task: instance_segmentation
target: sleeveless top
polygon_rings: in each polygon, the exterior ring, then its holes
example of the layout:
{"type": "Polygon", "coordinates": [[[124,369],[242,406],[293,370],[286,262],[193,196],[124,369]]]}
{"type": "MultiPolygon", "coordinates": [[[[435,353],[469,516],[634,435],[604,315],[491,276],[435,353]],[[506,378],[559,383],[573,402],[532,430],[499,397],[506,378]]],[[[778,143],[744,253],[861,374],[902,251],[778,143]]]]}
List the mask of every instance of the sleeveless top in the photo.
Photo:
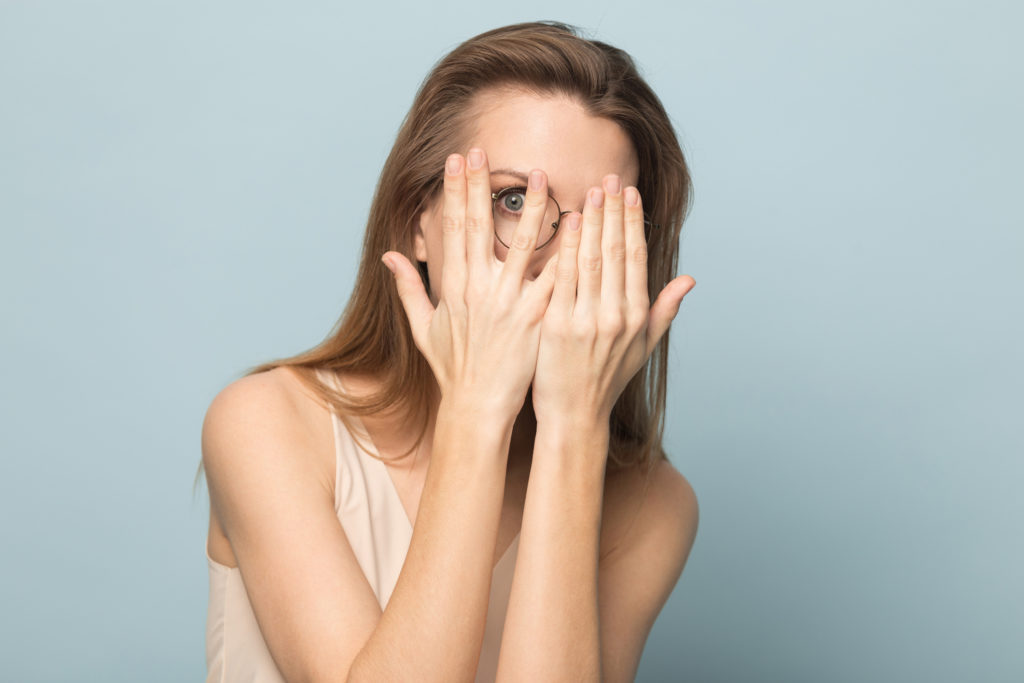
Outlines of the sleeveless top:
{"type": "MultiPolygon", "coordinates": [[[[336,465],[334,507],[347,538],[382,610],[386,607],[395,586],[409,548],[413,529],[385,464],[362,450],[336,413],[332,412],[336,465]]],[[[211,558],[207,546],[206,555],[209,572],[209,598],[206,629],[207,683],[284,683],[284,678],[275,665],[257,624],[239,569],[221,564],[211,558]]],[[[475,681],[481,683],[495,681],[499,651],[519,541],[518,534],[493,570],[484,638],[475,681]]],[[[351,416],[360,431],[360,439],[378,455],[359,417],[351,416]]]]}

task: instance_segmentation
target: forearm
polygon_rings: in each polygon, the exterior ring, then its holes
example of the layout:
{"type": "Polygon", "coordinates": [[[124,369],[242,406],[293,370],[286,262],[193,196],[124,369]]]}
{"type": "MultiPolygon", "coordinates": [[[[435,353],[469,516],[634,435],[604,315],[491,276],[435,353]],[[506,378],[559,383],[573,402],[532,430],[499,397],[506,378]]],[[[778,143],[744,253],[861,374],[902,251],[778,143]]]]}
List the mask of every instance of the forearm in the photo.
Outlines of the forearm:
{"type": "Polygon", "coordinates": [[[476,671],[486,623],[494,551],[501,512],[509,444],[514,416],[495,420],[442,402],[437,418],[432,453],[408,554],[392,595],[373,634],[353,663],[349,680],[360,681],[404,680],[473,681],[476,671]]]}
{"type": "Polygon", "coordinates": [[[600,681],[601,674],[598,598],[598,562],[605,465],[609,437],[607,423],[569,429],[539,423],[537,432],[514,577],[505,621],[497,677],[498,681],[600,681]]]}

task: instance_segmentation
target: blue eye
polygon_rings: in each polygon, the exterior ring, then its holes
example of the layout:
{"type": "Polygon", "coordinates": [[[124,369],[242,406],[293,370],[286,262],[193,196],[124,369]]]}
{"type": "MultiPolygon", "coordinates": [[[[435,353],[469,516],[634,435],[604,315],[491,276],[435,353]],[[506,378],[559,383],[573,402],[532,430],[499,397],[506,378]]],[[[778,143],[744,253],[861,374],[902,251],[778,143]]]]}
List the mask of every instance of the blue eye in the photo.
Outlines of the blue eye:
{"type": "Polygon", "coordinates": [[[525,200],[523,195],[518,193],[511,193],[503,199],[505,208],[511,211],[516,212],[522,209],[525,200]]]}
{"type": "Polygon", "coordinates": [[[521,188],[507,188],[499,193],[495,204],[496,208],[507,214],[518,216],[524,208],[525,202],[525,190],[521,188]]]}

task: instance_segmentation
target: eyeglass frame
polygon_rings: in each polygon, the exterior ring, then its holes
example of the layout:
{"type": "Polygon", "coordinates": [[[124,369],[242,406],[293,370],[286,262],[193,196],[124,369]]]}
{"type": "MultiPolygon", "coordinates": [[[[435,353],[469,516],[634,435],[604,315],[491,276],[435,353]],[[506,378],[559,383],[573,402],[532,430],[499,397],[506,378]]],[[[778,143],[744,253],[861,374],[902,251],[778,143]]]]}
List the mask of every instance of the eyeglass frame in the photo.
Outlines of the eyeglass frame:
{"type": "MultiPolygon", "coordinates": [[[[563,216],[573,212],[570,210],[562,211],[559,204],[555,198],[548,193],[548,197],[556,204],[557,218],[556,222],[551,224],[553,231],[551,236],[541,244],[535,247],[535,251],[543,248],[553,240],[557,234],[563,216]]],[[[518,192],[525,195],[527,188],[523,186],[510,186],[491,193],[492,205],[492,214],[493,212],[495,203],[500,199],[514,192],[518,192]]],[[[652,223],[645,214],[643,221],[646,228],[659,229],[660,225],[652,223]]],[[[496,239],[507,248],[511,247],[503,241],[497,231],[496,225],[493,229],[496,239]]]]}

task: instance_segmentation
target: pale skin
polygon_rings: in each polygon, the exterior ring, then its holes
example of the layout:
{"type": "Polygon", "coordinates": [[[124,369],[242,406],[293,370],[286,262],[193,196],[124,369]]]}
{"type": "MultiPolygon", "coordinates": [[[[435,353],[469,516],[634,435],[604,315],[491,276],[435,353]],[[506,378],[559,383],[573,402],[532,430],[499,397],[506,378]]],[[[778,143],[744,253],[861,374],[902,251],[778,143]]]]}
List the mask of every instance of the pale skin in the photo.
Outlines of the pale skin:
{"type": "MultiPolygon", "coordinates": [[[[381,611],[353,556],[333,509],[333,447],[329,421],[289,373],[276,371],[239,380],[215,399],[204,424],[203,446],[212,500],[209,551],[214,560],[240,567],[257,620],[275,662],[289,680],[473,680],[482,639],[492,568],[519,530],[520,539],[499,661],[498,680],[633,680],[649,630],[682,571],[697,530],[697,505],[689,484],[667,461],[659,464],[646,497],[640,499],[640,477],[630,474],[605,477],[610,407],[670,325],[694,279],[685,275],[672,280],[650,306],[646,283],[641,199],[634,190],[639,168],[630,140],[614,122],[593,117],[568,98],[517,93],[482,95],[468,153],[449,157],[442,194],[420,217],[414,256],[427,263],[432,292],[425,291],[416,268],[401,254],[387,253],[417,345],[434,370],[442,395],[425,447],[395,485],[416,527],[405,564],[386,610],[381,611]],[[512,171],[531,177],[524,216],[509,250],[493,239],[490,192],[521,181],[489,169],[512,171]],[[541,250],[533,249],[547,192],[573,213],[564,217],[555,240],[541,250]],[[524,444],[513,425],[536,414],[536,441],[524,444]],[[521,408],[532,384],[532,412],[521,408]]],[[[381,453],[403,451],[413,435],[397,415],[364,419],[381,453]]],[[[373,380],[351,377],[349,387],[369,387],[373,380]]]]}

